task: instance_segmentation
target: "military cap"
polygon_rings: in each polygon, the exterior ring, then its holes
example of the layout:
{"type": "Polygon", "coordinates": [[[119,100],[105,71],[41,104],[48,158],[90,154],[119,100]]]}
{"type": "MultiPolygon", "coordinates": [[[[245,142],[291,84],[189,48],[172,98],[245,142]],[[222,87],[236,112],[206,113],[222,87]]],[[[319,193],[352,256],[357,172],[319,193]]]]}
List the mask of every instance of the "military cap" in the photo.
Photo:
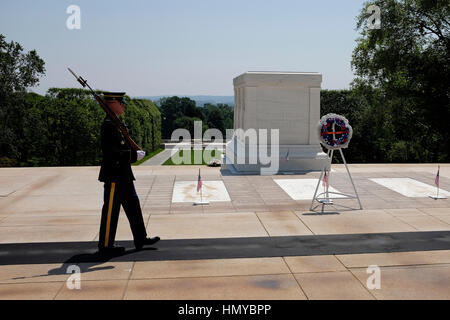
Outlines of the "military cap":
{"type": "Polygon", "coordinates": [[[123,101],[125,93],[126,92],[108,92],[104,91],[103,94],[105,100],[117,100],[121,102],[125,101],[124,100],[123,101]]]}

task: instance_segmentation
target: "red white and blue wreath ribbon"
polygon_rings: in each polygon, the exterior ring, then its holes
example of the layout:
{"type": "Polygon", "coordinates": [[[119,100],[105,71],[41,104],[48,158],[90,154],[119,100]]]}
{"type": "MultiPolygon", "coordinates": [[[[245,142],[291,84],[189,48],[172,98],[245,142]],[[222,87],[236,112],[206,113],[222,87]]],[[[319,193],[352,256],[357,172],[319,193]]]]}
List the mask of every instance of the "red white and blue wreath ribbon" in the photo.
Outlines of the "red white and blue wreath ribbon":
{"type": "Polygon", "coordinates": [[[353,132],[351,127],[345,117],[335,114],[327,114],[321,118],[318,124],[319,140],[326,148],[331,149],[347,148],[353,132]]]}

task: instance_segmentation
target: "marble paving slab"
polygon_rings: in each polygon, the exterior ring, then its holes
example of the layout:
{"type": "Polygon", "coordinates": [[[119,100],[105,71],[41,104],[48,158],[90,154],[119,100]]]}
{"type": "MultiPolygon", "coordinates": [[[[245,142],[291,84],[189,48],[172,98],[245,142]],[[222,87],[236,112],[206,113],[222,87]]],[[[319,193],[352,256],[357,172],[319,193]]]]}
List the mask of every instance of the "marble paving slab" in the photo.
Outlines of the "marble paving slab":
{"type": "MultiPolygon", "coordinates": [[[[317,187],[318,179],[273,179],[293,200],[312,200],[316,187],[317,187]]],[[[346,196],[333,194],[329,194],[331,198],[346,198],[346,196]]],[[[318,194],[326,191],[323,186],[321,182],[318,190],[318,194]]],[[[330,192],[340,192],[340,191],[330,186],[329,189],[330,192]]]]}
{"type": "MultiPolygon", "coordinates": [[[[432,186],[418,181],[410,178],[372,178],[368,180],[370,180],[403,195],[403,196],[408,197],[414,198],[419,197],[423,197],[436,196],[437,192],[436,186],[432,186]]],[[[447,190],[440,189],[439,194],[441,196],[450,196],[450,194],[447,190]]]]}
{"type": "MultiPolygon", "coordinates": [[[[200,201],[200,192],[197,192],[197,181],[176,181],[174,187],[172,197],[172,203],[177,203],[192,202],[200,201]]],[[[203,181],[203,188],[202,193],[204,201],[216,202],[225,201],[231,201],[230,197],[224,184],[223,181],[203,181]]]]}

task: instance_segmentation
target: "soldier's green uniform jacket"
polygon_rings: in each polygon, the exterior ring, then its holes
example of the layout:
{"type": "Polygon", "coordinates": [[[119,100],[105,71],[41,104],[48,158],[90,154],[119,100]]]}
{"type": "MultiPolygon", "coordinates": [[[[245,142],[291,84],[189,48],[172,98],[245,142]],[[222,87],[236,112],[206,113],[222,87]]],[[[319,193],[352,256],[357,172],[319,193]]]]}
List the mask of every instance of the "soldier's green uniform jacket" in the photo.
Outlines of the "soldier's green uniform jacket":
{"type": "Polygon", "coordinates": [[[107,116],[103,122],[101,128],[101,144],[103,156],[98,180],[102,182],[130,182],[135,180],[130,163],[133,163],[137,161],[137,150],[132,150],[128,142],[120,131],[107,116]]]}

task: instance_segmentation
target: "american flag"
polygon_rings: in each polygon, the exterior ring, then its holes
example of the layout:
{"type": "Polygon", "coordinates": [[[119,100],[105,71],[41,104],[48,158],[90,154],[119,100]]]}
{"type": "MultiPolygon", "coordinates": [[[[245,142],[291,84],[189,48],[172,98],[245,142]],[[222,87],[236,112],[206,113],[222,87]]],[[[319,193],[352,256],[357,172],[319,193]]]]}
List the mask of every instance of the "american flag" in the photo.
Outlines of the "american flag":
{"type": "Polygon", "coordinates": [[[437,174],[435,180],[435,184],[438,188],[439,186],[439,176],[440,166],[438,166],[438,169],[437,174]]]}
{"type": "Polygon", "coordinates": [[[323,187],[326,188],[328,184],[327,173],[327,172],[326,170],[323,178],[323,182],[322,180],[323,183],[323,187]]]}
{"type": "Polygon", "coordinates": [[[288,149],[285,159],[286,162],[290,161],[289,160],[289,149],[288,149]]]}
{"type": "Polygon", "coordinates": [[[202,186],[202,182],[200,172],[200,168],[199,170],[198,179],[197,188],[197,192],[199,192],[201,190],[202,186]]]}

